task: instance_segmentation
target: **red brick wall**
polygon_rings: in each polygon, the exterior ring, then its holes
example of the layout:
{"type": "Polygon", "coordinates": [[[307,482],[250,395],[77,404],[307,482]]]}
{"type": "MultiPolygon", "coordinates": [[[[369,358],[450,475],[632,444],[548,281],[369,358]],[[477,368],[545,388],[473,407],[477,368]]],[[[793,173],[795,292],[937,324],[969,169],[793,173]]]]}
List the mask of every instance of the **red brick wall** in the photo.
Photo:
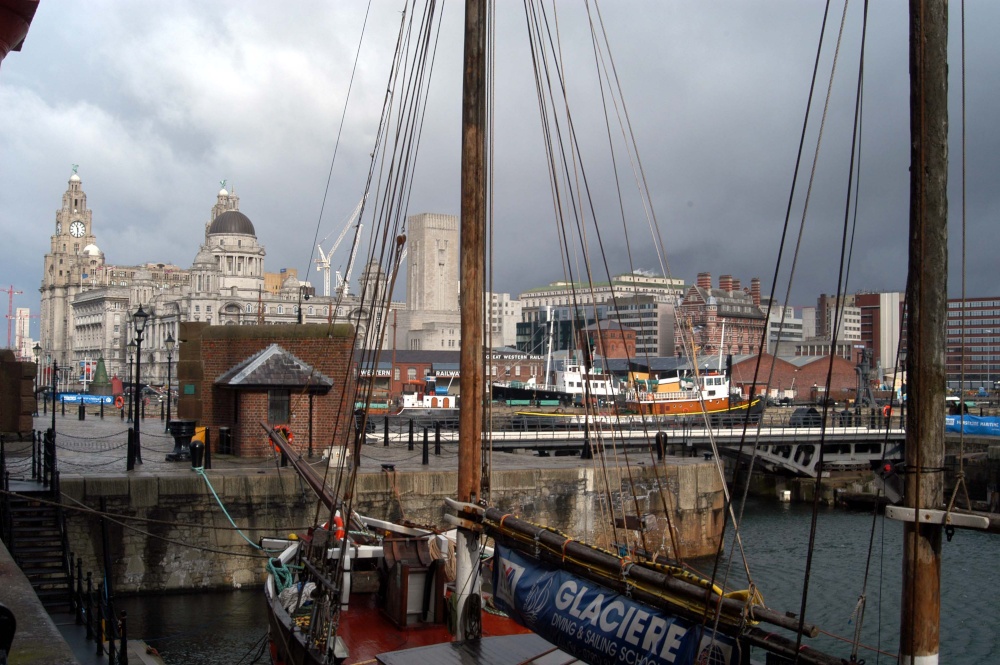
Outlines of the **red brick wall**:
{"type": "MultiPolygon", "coordinates": [[[[352,424],[352,407],[346,398],[353,393],[353,384],[347,384],[351,364],[353,336],[348,326],[335,326],[332,330],[324,325],[224,326],[205,326],[182,324],[178,380],[181,395],[178,410],[178,418],[193,418],[210,429],[213,451],[218,453],[218,427],[231,427],[233,437],[233,451],[237,456],[254,457],[269,455],[271,448],[261,424],[267,420],[267,391],[236,390],[215,385],[216,378],[271,344],[277,344],[333,381],[333,388],[326,394],[313,396],[312,431],[313,452],[318,452],[335,442],[343,444],[352,424]]],[[[292,389],[290,428],[294,434],[293,448],[305,454],[309,448],[309,396],[307,391],[292,389]]]]}
{"type": "MultiPolygon", "coordinates": [[[[801,367],[779,358],[766,354],[762,358],[757,384],[759,388],[756,393],[761,394],[768,379],[772,363],[775,370],[770,385],[772,389],[788,390],[794,386],[797,401],[807,401],[813,397],[813,385],[821,389],[825,387],[827,374],[830,368],[829,357],[821,358],[801,367]]],[[[830,395],[835,401],[842,402],[849,399],[855,399],[856,385],[855,363],[836,355],[833,366],[830,395]]],[[[734,383],[741,386],[746,393],[753,382],[756,356],[735,364],[733,369],[734,383]]],[[[824,391],[818,390],[819,395],[824,391]]]]}

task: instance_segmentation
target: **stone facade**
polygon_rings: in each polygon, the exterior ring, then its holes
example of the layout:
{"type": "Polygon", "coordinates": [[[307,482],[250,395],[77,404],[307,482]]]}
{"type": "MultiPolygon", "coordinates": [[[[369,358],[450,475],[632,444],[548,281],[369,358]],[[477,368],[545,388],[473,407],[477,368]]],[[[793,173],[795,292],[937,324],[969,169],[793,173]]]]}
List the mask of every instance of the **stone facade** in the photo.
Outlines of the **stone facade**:
{"type": "MultiPolygon", "coordinates": [[[[363,340],[371,318],[371,300],[364,306],[356,293],[340,297],[308,296],[310,284],[299,281],[294,270],[274,276],[264,271],[265,247],[259,242],[253,222],[240,211],[240,200],[235,191],[219,190],[205,226],[205,234],[190,268],[162,263],[119,265],[107,263],[104,254],[97,246],[93,217],[79,176],[74,172],[62,197],[49,252],[45,257],[41,294],[41,348],[62,367],[82,361],[104,359],[109,375],[126,379],[130,360],[126,348],[133,336],[131,316],[140,305],[151,315],[143,338],[141,363],[143,383],[166,386],[168,365],[164,342],[169,335],[176,340],[180,323],[193,322],[227,325],[263,325],[297,323],[326,324],[348,322],[357,327],[363,340]]],[[[385,293],[385,277],[376,265],[365,268],[358,291],[385,293]]],[[[66,373],[60,390],[74,391],[83,389],[75,374],[66,373]]],[[[389,309],[403,309],[403,303],[392,302],[389,309]]]]}
{"type": "MultiPolygon", "coordinates": [[[[264,579],[264,557],[233,530],[202,476],[187,473],[164,476],[71,476],[62,478],[62,489],[69,506],[97,509],[103,497],[110,513],[121,516],[109,523],[113,582],[116,593],[143,593],[261,585],[264,579]]],[[[608,533],[608,525],[602,523],[604,494],[594,468],[536,469],[498,471],[493,476],[493,504],[531,520],[581,537],[608,533]]],[[[650,468],[635,469],[641,511],[655,514],[659,532],[667,528],[663,505],[669,509],[684,557],[709,556],[717,551],[724,517],[722,486],[713,463],[688,461],[658,470],[667,477],[655,482],[650,468]]],[[[316,508],[311,494],[305,495],[295,473],[245,475],[238,471],[207,471],[207,477],[236,524],[255,542],[260,536],[284,536],[310,525],[316,508]]],[[[455,472],[410,472],[391,475],[384,472],[359,474],[356,509],[364,514],[387,519],[405,518],[416,523],[443,526],[444,497],[455,495],[455,472]]],[[[69,509],[67,519],[71,549],[83,559],[83,571],[100,571],[102,550],[100,518],[91,513],[69,509]]],[[[670,555],[669,537],[647,535],[648,548],[670,555]]]]}
{"type": "Polygon", "coordinates": [[[407,310],[400,313],[399,327],[406,332],[395,340],[402,348],[412,350],[456,350],[460,349],[459,270],[459,240],[458,217],[425,213],[408,217],[406,248],[407,252],[407,310]]]}

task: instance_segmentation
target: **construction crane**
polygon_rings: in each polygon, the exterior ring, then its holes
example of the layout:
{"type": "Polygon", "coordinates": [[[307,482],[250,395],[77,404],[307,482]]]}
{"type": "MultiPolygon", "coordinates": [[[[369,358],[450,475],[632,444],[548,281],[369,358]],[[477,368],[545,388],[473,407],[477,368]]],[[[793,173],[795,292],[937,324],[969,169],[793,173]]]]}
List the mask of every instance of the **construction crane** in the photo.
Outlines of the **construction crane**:
{"type": "Polygon", "coordinates": [[[352,224],[359,214],[365,201],[365,196],[359,202],[347,220],[341,232],[328,253],[323,253],[322,244],[330,235],[329,233],[317,246],[319,252],[320,258],[314,260],[317,265],[317,270],[324,272],[323,282],[324,290],[323,292],[324,296],[330,296],[330,262],[333,255],[345,237],[352,224]]]}
{"type": "Polygon", "coordinates": [[[6,348],[11,348],[12,325],[14,317],[13,306],[13,302],[14,296],[23,294],[23,292],[15,289],[13,285],[10,285],[10,287],[5,289],[0,289],[0,291],[6,292],[9,297],[9,301],[7,317],[8,323],[7,340],[7,344],[6,348]]]}
{"type": "Polygon", "coordinates": [[[343,278],[338,270],[337,273],[337,285],[338,295],[345,296],[349,294],[349,284],[354,263],[357,255],[361,233],[363,226],[362,222],[358,222],[351,253],[343,278]]]}

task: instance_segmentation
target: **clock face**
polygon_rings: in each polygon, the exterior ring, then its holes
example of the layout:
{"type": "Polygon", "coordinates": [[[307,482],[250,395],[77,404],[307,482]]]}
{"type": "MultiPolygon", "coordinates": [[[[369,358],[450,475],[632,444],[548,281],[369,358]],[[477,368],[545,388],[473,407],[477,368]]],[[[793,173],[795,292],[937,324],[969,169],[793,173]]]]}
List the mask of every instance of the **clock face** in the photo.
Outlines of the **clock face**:
{"type": "Polygon", "coordinates": [[[85,226],[82,222],[78,221],[74,221],[69,228],[71,235],[78,238],[83,236],[85,232],[85,226]]]}

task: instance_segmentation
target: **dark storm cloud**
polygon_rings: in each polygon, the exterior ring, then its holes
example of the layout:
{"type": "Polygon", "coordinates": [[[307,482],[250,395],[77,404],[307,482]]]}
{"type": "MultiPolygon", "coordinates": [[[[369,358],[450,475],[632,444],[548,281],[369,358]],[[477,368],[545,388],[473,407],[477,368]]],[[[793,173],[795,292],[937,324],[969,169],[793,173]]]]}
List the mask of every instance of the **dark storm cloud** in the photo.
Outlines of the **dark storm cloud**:
{"type": "MultiPolygon", "coordinates": [[[[36,306],[42,260],[71,164],[77,162],[94,216],[95,231],[110,263],[171,262],[188,267],[196,252],[221,178],[231,181],[267,250],[267,269],[307,268],[364,13],[364,4],[228,2],[45,3],[40,4],[23,51],[7,57],[0,72],[0,228],[9,240],[0,280],[27,292],[16,304],[36,306]]],[[[701,270],[771,283],[822,15],[822,2],[634,2],[601,4],[672,274],[691,282],[701,270]]],[[[873,3],[869,27],[860,203],[849,289],[903,289],[908,209],[908,93],[906,4],[873,3]]],[[[499,3],[496,190],[497,250],[496,289],[515,293],[562,278],[550,196],[519,3],[499,3]]],[[[991,246],[997,235],[997,105],[1000,47],[992,35],[1000,5],[984,2],[967,4],[969,294],[996,294],[991,246]]],[[[819,293],[835,291],[845,202],[862,2],[850,6],[791,300],[796,305],[812,304],[819,293]]],[[[380,2],[371,11],[319,236],[333,232],[361,197],[403,4],[380,2]]],[[[461,4],[448,2],[410,211],[458,213],[458,174],[461,4]]],[[[592,84],[593,57],[579,3],[557,4],[569,91],[596,210],[615,219],[618,201],[592,84]]],[[[952,293],[957,293],[960,186],[958,5],[952,4],[952,293]]],[[[792,222],[798,224],[841,8],[833,7],[792,222]]],[[[603,235],[612,273],[630,269],[623,234],[610,229],[603,235]]],[[[631,252],[633,267],[656,271],[661,267],[650,243],[636,231],[631,252]]],[[[631,229],[644,227],[641,210],[631,193],[624,204],[631,229]]],[[[618,165],[629,190],[630,168],[623,159],[618,165]]],[[[791,264],[790,247],[785,253],[783,280],[791,264]]]]}

